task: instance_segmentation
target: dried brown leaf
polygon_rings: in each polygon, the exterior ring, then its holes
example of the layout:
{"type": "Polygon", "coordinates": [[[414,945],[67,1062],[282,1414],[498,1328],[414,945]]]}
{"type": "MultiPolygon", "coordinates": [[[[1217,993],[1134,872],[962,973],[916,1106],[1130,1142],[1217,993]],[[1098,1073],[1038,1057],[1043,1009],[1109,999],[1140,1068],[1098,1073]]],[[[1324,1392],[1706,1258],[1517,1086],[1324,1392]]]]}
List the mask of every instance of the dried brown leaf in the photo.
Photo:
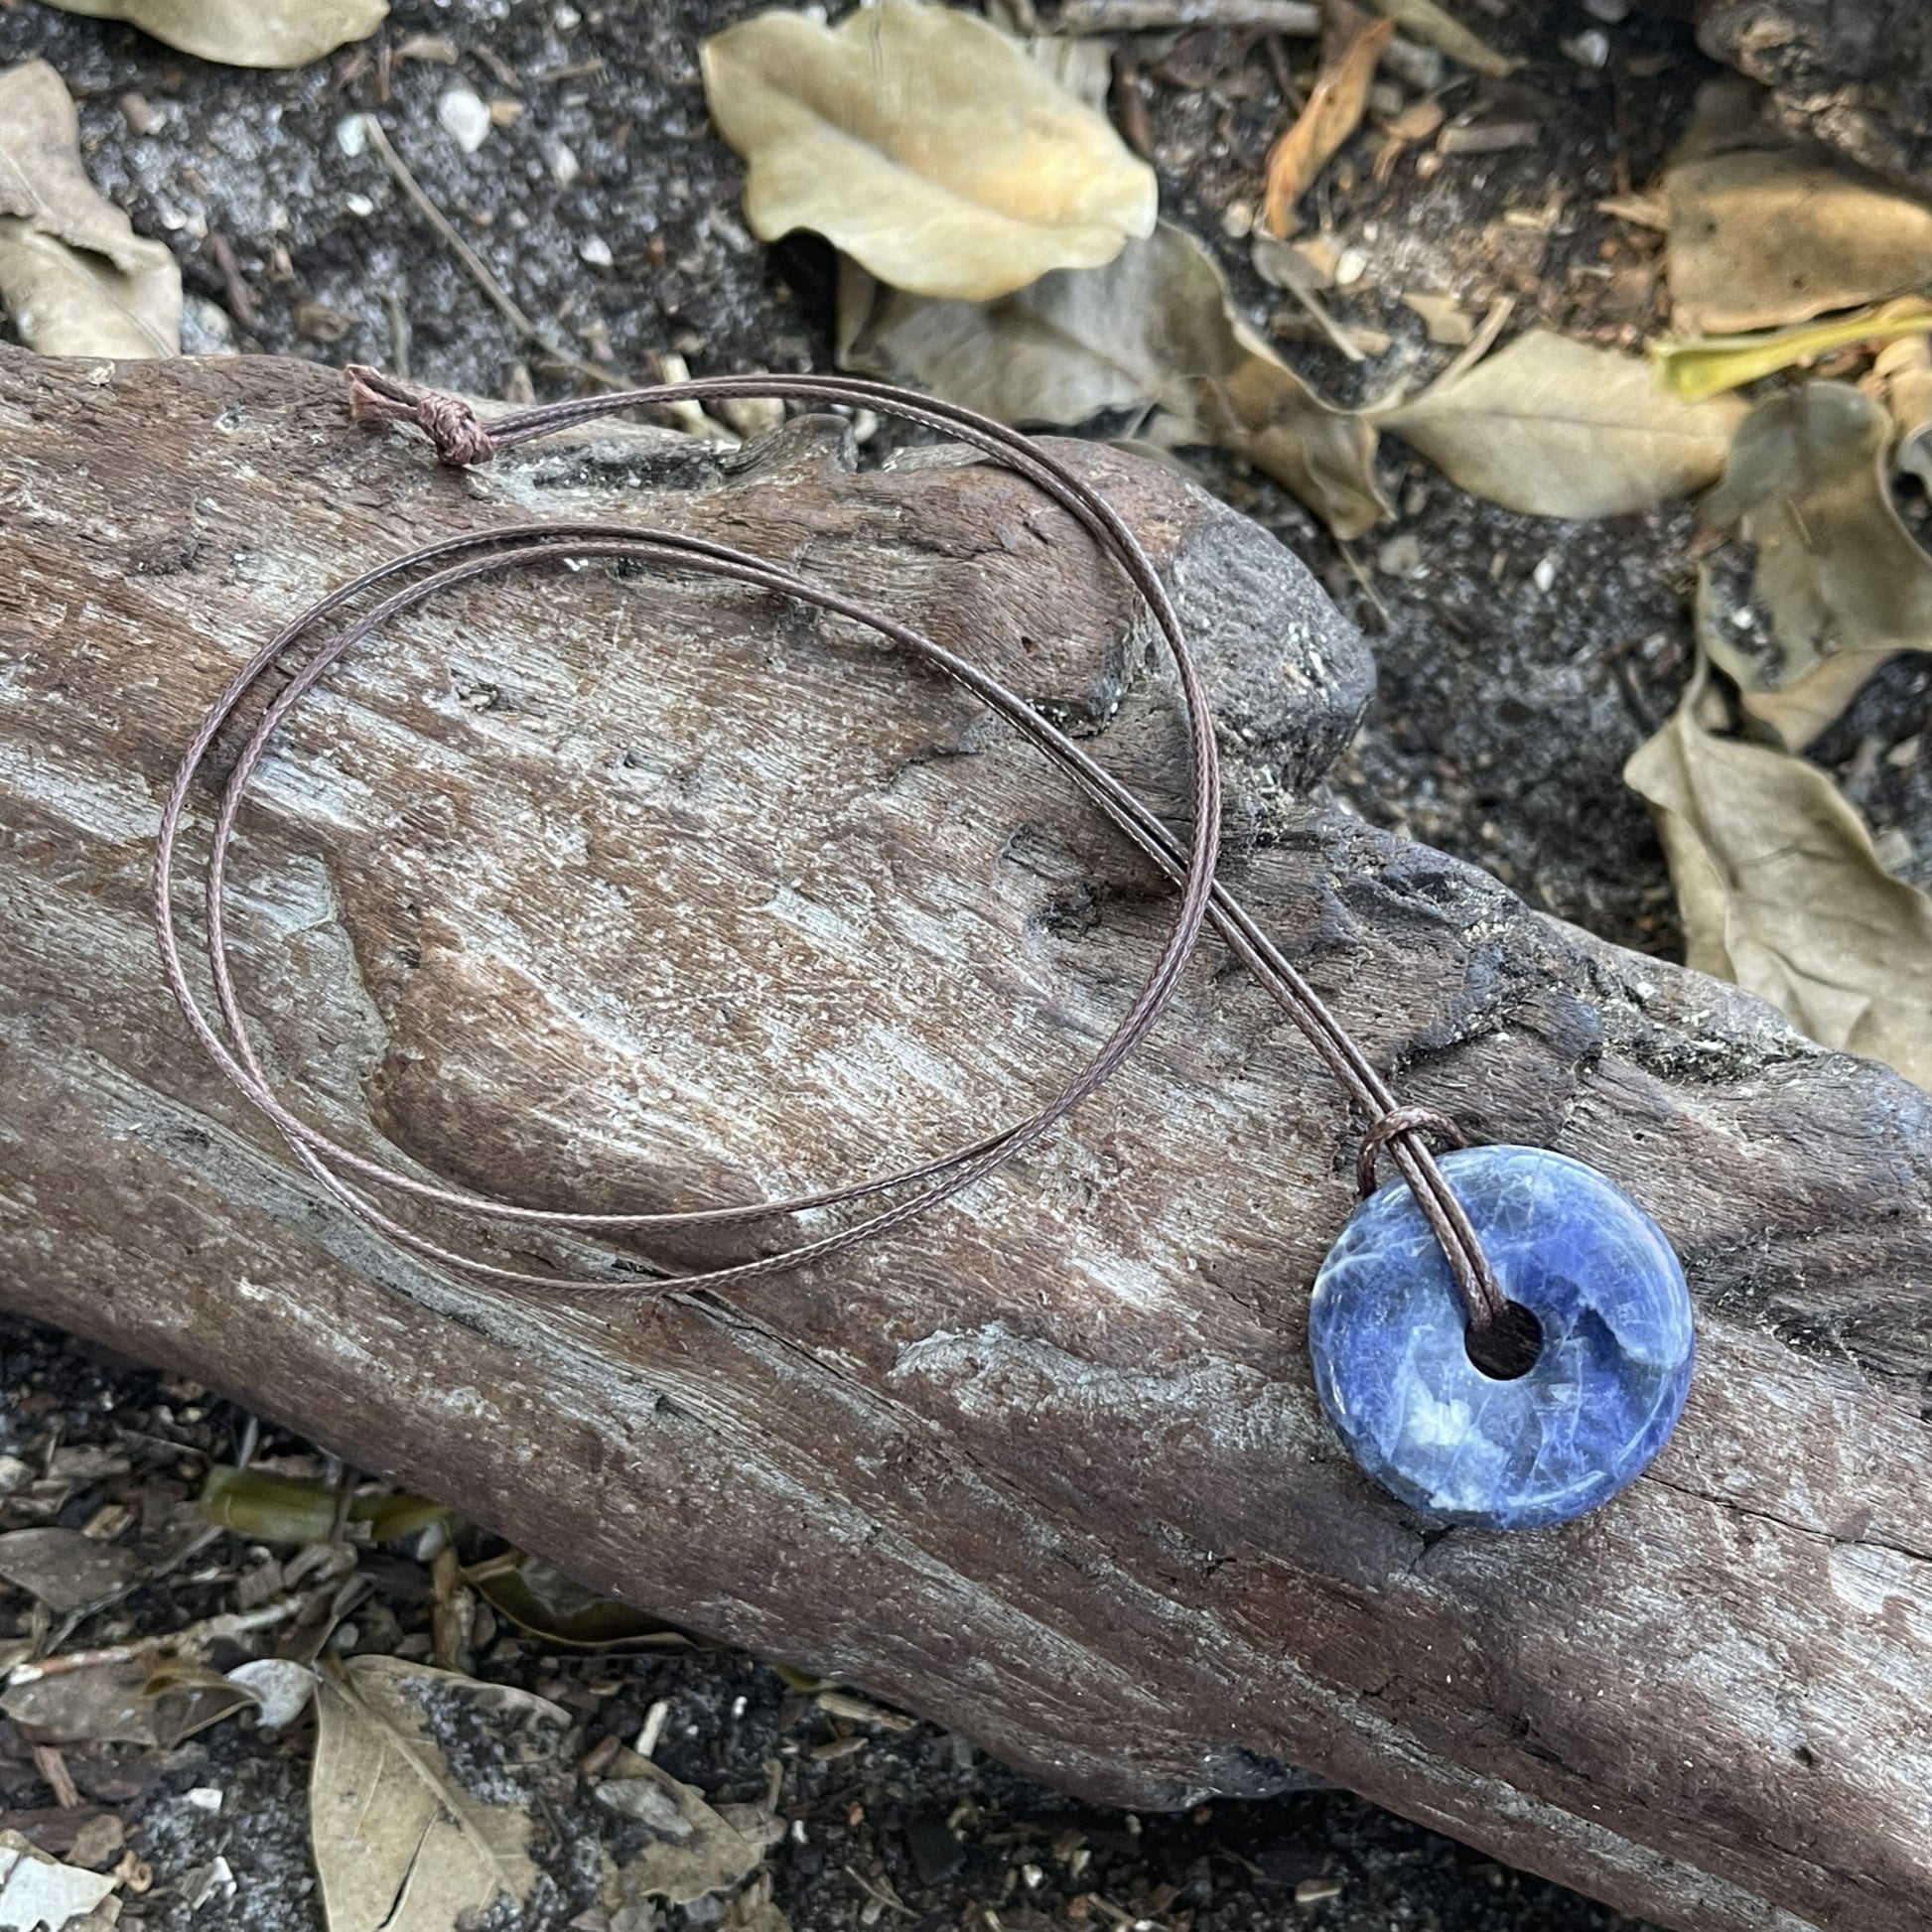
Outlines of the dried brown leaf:
{"type": "Polygon", "coordinates": [[[1465,371],[1452,373],[1410,401],[1374,413],[1381,426],[1398,432],[1466,490],[1522,512],[1565,517],[1596,517],[1637,511],[1702,486],[1718,475],[1745,405],[1729,396],[1690,404],[1671,395],[1647,361],[1533,329],[1465,371]]]}
{"type": "Polygon", "coordinates": [[[30,1592],[60,1615],[110,1596],[137,1573],[140,1565],[129,1551],[86,1538],[78,1531],[53,1527],[21,1529],[0,1535],[0,1579],[30,1592]]]}
{"type": "Polygon", "coordinates": [[[735,1889],[760,1865],[762,1846],[720,1815],[693,1786],[686,1785],[635,1753],[622,1752],[618,1761],[619,1774],[598,1786],[598,1800],[620,1815],[639,1820],[652,1829],[653,1841],[620,1871],[620,1888],[626,1903],[658,1898],[682,1906],[714,1893],[735,1889]]]}
{"type": "Polygon", "coordinates": [[[838,349],[841,366],[907,381],[1008,422],[1076,425],[1105,411],[1154,406],[1164,441],[1219,443],[1283,482],[1344,537],[1360,535],[1387,511],[1374,477],[1375,432],[1364,420],[1321,401],[1236,314],[1219,268],[1196,237],[1164,221],[1146,241],[1132,242],[1104,269],[1055,273],[1009,297],[989,304],[941,303],[904,295],[847,267],[841,281],[838,349]]]}
{"type": "Polygon", "coordinates": [[[1321,169],[1359,127],[1377,65],[1396,28],[1393,18],[1372,18],[1345,4],[1338,11],[1341,29],[1324,52],[1323,65],[1302,111],[1273,144],[1266,159],[1262,223],[1268,234],[1285,238],[1296,226],[1296,206],[1321,169]]]}
{"type": "Polygon", "coordinates": [[[136,236],[125,214],[94,191],[79,158],[77,118],[65,84],[53,67],[36,60],[0,72],[0,295],[27,346],[48,354],[146,357],[177,353],[182,297],[179,269],[165,245],[136,236]]]}
{"type": "Polygon", "coordinates": [[[1675,325],[1691,334],[1722,335],[1782,326],[1884,299],[1932,281],[1932,207],[1816,151],[1793,147],[1743,110],[1752,103],[1732,85],[1720,82],[1700,99],[1699,113],[1664,178],[1668,216],[1667,270],[1675,325]]]}
{"type": "Polygon", "coordinates": [[[715,35],[701,49],[707,98],[721,134],[748,162],[746,208],[753,229],[767,240],[804,227],[823,235],[894,288],[938,299],[988,301],[1023,287],[1052,270],[1107,264],[1128,238],[1148,235],[1157,215],[1154,172],[1126,148],[1104,116],[1072,97],[1010,40],[976,16],[911,0],[883,0],[879,7],[858,9],[833,30],[795,13],[771,11],[715,35]]]}
{"type": "Polygon", "coordinates": [[[69,12],[129,23],[173,47],[207,61],[250,68],[287,69],[321,59],[338,47],[369,36],[387,15],[386,0],[53,0],[69,12]]]}
{"type": "Polygon", "coordinates": [[[1714,693],[1702,672],[1673,718],[1626,764],[1625,780],[1649,802],[1668,856],[1685,928],[1689,963],[1767,999],[1815,1040],[1885,1061],[1921,1086],[1932,1087],[1932,898],[1884,872],[1864,825],[1822,770],[1797,755],[1719,734],[1713,727],[1714,693]]]}
{"type": "Polygon", "coordinates": [[[456,1776],[438,1736],[437,1717],[539,1726],[561,1738],[568,1720],[559,1708],[533,1695],[382,1657],[364,1656],[322,1674],[317,1685],[318,1738],[311,1783],[311,1831],[329,1932],[449,1932],[469,1914],[481,1917],[501,1896],[521,1904],[538,1873],[526,1851],[532,1825],[524,1804],[485,1802],[456,1776]]]}
{"type": "Polygon", "coordinates": [[[1745,709],[1794,750],[1802,749],[1833,721],[1875,668],[1900,649],[1932,650],[1932,560],[1897,515],[1886,481],[1894,424],[1884,407],[1850,384],[1813,382],[1761,402],[1737,431],[1723,481],[1700,506],[1703,524],[1739,540],[1754,561],[1748,600],[1731,588],[1743,571],[1725,569],[1722,554],[1707,568],[1702,626],[1715,659],[1739,684],[1745,709]]]}
{"type": "Polygon", "coordinates": [[[146,1662],[100,1665],[45,1677],[10,1688],[0,1696],[0,1713],[37,1733],[61,1742],[119,1742],[153,1746],[159,1743],[154,1701],[143,1694],[152,1667],[146,1662]]]}
{"type": "Polygon", "coordinates": [[[1464,347],[1472,341],[1475,324],[1457,298],[1450,294],[1419,291],[1402,293],[1401,301],[1423,320],[1430,342],[1442,345],[1464,347]]]}

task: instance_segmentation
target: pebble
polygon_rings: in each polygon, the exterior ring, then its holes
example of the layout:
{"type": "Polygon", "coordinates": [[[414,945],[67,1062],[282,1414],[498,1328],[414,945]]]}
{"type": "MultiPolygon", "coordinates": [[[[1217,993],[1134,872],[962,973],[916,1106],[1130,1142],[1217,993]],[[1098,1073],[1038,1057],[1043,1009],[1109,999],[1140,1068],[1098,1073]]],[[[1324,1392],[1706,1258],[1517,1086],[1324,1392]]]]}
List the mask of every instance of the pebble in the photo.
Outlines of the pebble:
{"type": "Polygon", "coordinates": [[[477,153],[490,132],[492,121],[489,108],[476,93],[467,87],[457,86],[445,91],[439,98],[436,111],[439,122],[465,153],[477,153]]]}
{"type": "Polygon", "coordinates": [[[1564,53],[1580,66],[1591,70],[1600,70],[1606,66],[1609,55],[1608,38],[1599,29],[1590,29],[1574,37],[1561,40],[1560,45],[1564,53]]]}
{"type": "Polygon", "coordinates": [[[547,151],[547,163],[553,181],[558,188],[569,188],[580,179],[582,172],[581,165],[573,150],[565,143],[558,141],[551,144],[547,151]]]}
{"type": "Polygon", "coordinates": [[[585,263],[595,268],[608,269],[614,265],[614,253],[609,243],[603,236],[593,234],[579,244],[579,256],[585,263]]]}
{"type": "Polygon", "coordinates": [[[361,112],[352,112],[342,117],[335,128],[335,143],[342,155],[349,159],[360,158],[367,150],[366,120],[361,112]]]}
{"type": "Polygon", "coordinates": [[[1348,288],[1361,281],[1368,268],[1368,256],[1361,249],[1350,247],[1342,252],[1336,262],[1334,272],[1335,285],[1339,288],[1348,288]]]}

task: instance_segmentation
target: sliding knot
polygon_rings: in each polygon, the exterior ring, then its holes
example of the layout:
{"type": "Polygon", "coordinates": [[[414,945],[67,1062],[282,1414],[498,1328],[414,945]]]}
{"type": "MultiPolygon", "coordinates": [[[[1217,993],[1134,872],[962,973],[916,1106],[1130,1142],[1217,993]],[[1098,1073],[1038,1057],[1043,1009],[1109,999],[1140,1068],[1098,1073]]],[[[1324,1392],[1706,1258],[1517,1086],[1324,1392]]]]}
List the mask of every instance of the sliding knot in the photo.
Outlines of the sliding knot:
{"type": "Polygon", "coordinates": [[[1375,1121],[1364,1136],[1358,1160],[1357,1176],[1360,1195],[1365,1199],[1376,1191],[1378,1159],[1390,1140],[1399,1135],[1419,1133],[1432,1135],[1449,1148],[1460,1148],[1466,1145],[1466,1138],[1456,1121],[1446,1113],[1426,1106],[1406,1105],[1391,1109],[1375,1121]]]}
{"type": "Polygon", "coordinates": [[[350,386],[349,407],[351,418],[358,422],[411,422],[423,432],[443,464],[460,468],[489,462],[495,454],[493,442],[468,402],[444,392],[416,388],[367,365],[350,365],[346,371],[350,386]]]}

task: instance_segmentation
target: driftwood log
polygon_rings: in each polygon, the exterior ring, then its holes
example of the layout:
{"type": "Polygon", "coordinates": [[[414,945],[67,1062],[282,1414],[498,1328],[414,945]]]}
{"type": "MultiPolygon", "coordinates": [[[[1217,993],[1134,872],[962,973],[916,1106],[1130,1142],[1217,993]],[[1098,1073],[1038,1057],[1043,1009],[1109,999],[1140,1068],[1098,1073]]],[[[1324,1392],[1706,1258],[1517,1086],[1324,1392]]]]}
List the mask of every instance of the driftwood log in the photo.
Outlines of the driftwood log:
{"type": "MultiPolygon", "coordinates": [[[[899,1700],[1046,1780],[1139,1807],[1281,1789],[1297,1765],[1626,1909],[1701,1932],[1922,1929],[1932,1911],[1932,1125],[1925,1096],[1876,1066],[1810,1046],[1738,992],[1538,917],[1482,873],[1297,800],[1349,732],[1367,685],[1362,648],[1288,552],[1173,475],[1095,448],[1082,453],[1176,582],[1217,689],[1233,779],[1228,876],[1413,1098],[1456,1111],[1482,1138],[1556,1144],[1601,1166],[1652,1207],[1684,1254],[1701,1310],[1701,1372],[1674,1444],[1624,1500],[1570,1527],[1517,1537],[1431,1528],[1362,1478],[1318,1416],[1303,1357],[1306,1291],[1348,1206],[1357,1126],[1300,1038],[1210,944],[1149,1049],[1050,1143],[954,1204],[851,1259],[725,1298],[515,1297],[418,1268],[329,1205],[204,1061],[161,988],[143,900],[158,799],[193,724],[249,648],[324,586],[427,536],[542,512],[675,520],[789,559],[918,619],[1072,719],[1125,775],[1172,802],[1175,734],[1145,626],[1069,527],[1009,476],[941,451],[860,475],[836,423],[801,420],[732,458],[649,434],[524,451],[469,478],[437,470],[416,440],[347,426],[337,376],[297,363],[60,365],[0,349],[0,1299],[207,1382],[675,1621],[899,1700]]],[[[418,617],[336,675],[269,768],[238,854],[234,921],[244,991],[288,1091],[320,1120],[515,1198],[649,1205],[763,1196],[892,1167],[1024,1113],[1110,1024],[1157,938],[1167,893],[1043,764],[947,687],[838,626],[736,590],[594,570],[496,584],[418,617]]]]}

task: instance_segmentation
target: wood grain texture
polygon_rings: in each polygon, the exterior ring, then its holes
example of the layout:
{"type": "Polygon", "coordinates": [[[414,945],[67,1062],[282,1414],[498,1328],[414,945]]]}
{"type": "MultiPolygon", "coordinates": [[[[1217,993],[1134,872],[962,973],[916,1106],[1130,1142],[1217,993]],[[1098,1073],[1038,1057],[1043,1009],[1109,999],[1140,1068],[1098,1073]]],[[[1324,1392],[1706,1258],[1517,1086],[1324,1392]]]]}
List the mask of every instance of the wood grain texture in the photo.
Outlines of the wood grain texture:
{"type": "MultiPolygon", "coordinates": [[[[1651,1207],[1681,1249],[1700,1305],[1701,1371],[1675,1442],[1625,1499],[1571,1526],[1517,1537],[1431,1528],[1364,1481],[1318,1417],[1303,1355],[1308,1284],[1348,1209],[1355,1129],[1312,1055],[1210,944],[1148,1049],[1063,1132],[956,1203],[857,1256],[730,1298],[511,1297],[422,1270],[344,1221],[207,1067],[161,989],[142,899],[157,804],[179,748],[239,659],[290,611],[353,570],[431,535],[535,513],[648,517],[765,548],[911,614],[1073,719],[1117,769],[1171,802],[1176,736],[1145,627],[1069,527],[1009,477],[942,452],[856,477],[837,430],[804,422],[735,463],[644,435],[525,451],[477,478],[439,472],[399,434],[350,432],[329,373],[270,361],[76,367],[0,351],[0,1298],[212,1384],[676,1621],[902,1701],[1044,1779],[1143,1807],[1273,1790],[1303,1765],[1516,1863],[1694,1932],[1921,1928],[1932,1892],[1931,1102],[1883,1069],[1808,1045],[1753,1000],[1535,915],[1484,874],[1298,800],[1346,736],[1366,689],[1360,646],[1285,550],[1170,474],[1094,448],[1080,452],[1177,583],[1229,728],[1231,879],[1404,1089],[1492,1139],[1554,1144],[1601,1167],[1651,1207]]],[[[1158,942],[1164,893],[1040,762],[945,688],[844,630],[743,593],[592,570],[495,585],[419,616],[334,678],[271,762],[237,856],[234,921],[243,991],[287,1088],[319,1119],[515,1198],[645,1205],[763,1195],[886,1168],[1026,1112],[1108,1027],[1158,942]]]]}

